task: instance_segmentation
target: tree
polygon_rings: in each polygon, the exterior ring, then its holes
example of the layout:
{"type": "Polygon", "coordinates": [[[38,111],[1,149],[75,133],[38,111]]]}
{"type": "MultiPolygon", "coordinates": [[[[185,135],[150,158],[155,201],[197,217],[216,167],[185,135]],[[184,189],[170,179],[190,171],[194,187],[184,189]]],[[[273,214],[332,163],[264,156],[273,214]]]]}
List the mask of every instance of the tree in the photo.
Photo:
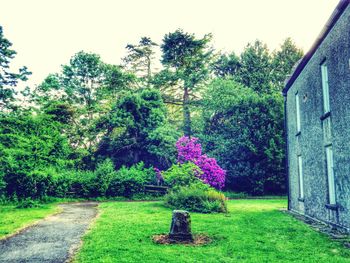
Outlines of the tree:
{"type": "Polygon", "coordinates": [[[16,93],[13,87],[17,86],[18,81],[27,81],[27,76],[31,74],[25,66],[19,69],[19,73],[10,72],[10,62],[15,56],[17,52],[11,49],[12,44],[9,40],[5,38],[3,34],[3,29],[0,25],[0,110],[10,109],[13,107],[12,103],[14,100],[14,96],[16,93]]]}
{"type": "Polygon", "coordinates": [[[155,165],[160,168],[169,167],[175,159],[175,150],[174,145],[179,134],[176,131],[173,127],[170,127],[166,121],[166,109],[159,92],[155,90],[147,89],[141,91],[127,94],[118,101],[100,125],[104,127],[107,131],[101,141],[96,155],[105,158],[107,157],[112,159],[116,167],[121,167],[122,165],[131,166],[141,161],[148,165],[155,165]]]}
{"type": "Polygon", "coordinates": [[[240,67],[236,80],[243,84],[245,86],[250,88],[259,93],[271,93],[271,83],[272,79],[271,74],[272,69],[271,62],[271,56],[267,47],[265,43],[264,45],[261,41],[257,40],[253,44],[249,43],[241,54],[240,57],[240,67]]]}
{"type": "Polygon", "coordinates": [[[152,63],[155,54],[154,47],[159,46],[148,37],[142,37],[138,45],[128,44],[126,47],[128,54],[123,60],[127,68],[131,69],[132,72],[141,76],[142,79],[146,79],[148,87],[151,80],[152,74],[152,63]]]}
{"type": "Polygon", "coordinates": [[[88,53],[81,51],[71,58],[69,65],[63,65],[62,71],[61,82],[67,97],[65,98],[69,101],[73,103],[84,105],[89,120],[93,119],[94,108],[96,107],[97,99],[101,92],[99,90],[103,88],[104,74],[104,65],[98,54],[88,53]]]}
{"type": "Polygon", "coordinates": [[[129,73],[124,71],[121,66],[108,64],[104,64],[104,79],[102,88],[98,98],[101,100],[111,100],[114,104],[114,99],[118,97],[120,94],[129,90],[135,86],[134,84],[137,80],[135,75],[133,73],[129,73]]]}
{"type": "Polygon", "coordinates": [[[273,83],[276,90],[277,91],[281,92],[284,86],[284,83],[289,74],[291,74],[292,70],[294,66],[303,56],[303,51],[295,45],[291,38],[287,38],[283,43],[279,49],[273,53],[272,64],[273,72],[272,70],[273,83]]]}
{"type": "Polygon", "coordinates": [[[212,65],[212,69],[214,73],[217,77],[231,77],[235,76],[238,72],[240,68],[240,64],[239,57],[233,52],[229,54],[219,54],[218,58],[216,59],[212,65]]]}
{"type": "Polygon", "coordinates": [[[216,158],[221,167],[227,171],[227,176],[226,187],[231,190],[247,192],[253,194],[274,194],[285,193],[284,147],[283,132],[283,97],[279,94],[261,94],[232,80],[215,79],[210,85],[203,100],[203,114],[204,124],[202,138],[201,138],[206,151],[212,157],[216,158]]]}
{"type": "Polygon", "coordinates": [[[126,90],[131,86],[135,79],[133,75],[122,71],[121,67],[104,63],[101,59],[99,55],[80,51],[72,57],[69,64],[62,66],[62,72],[58,74],[50,74],[36,90],[33,99],[34,102],[40,104],[44,110],[51,105],[53,101],[58,101],[61,106],[61,111],[63,108],[62,103],[67,105],[64,107],[69,107],[70,114],[69,125],[66,130],[66,133],[69,137],[71,144],[78,148],[84,147],[91,154],[97,144],[100,132],[96,127],[96,123],[100,116],[107,113],[111,108],[112,103],[116,100],[118,95],[126,90]]]}
{"type": "Polygon", "coordinates": [[[186,136],[191,136],[191,120],[190,105],[196,92],[201,88],[201,84],[209,77],[209,65],[212,55],[212,51],[208,46],[212,37],[210,34],[206,35],[202,38],[197,39],[193,34],[186,33],[179,29],[172,33],[166,34],[161,45],[162,55],[162,63],[165,67],[164,71],[160,73],[165,83],[170,82],[169,86],[176,87],[176,91],[171,93],[172,96],[177,98],[181,103],[183,111],[183,129],[186,136]]]}

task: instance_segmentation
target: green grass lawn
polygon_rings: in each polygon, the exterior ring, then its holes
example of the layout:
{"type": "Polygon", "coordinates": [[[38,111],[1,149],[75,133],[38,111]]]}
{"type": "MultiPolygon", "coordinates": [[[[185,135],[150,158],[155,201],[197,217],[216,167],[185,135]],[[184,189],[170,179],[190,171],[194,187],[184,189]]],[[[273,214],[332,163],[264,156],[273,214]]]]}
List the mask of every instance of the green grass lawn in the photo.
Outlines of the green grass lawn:
{"type": "Polygon", "coordinates": [[[229,204],[230,213],[228,215],[222,214],[205,214],[191,213],[192,219],[192,229],[194,233],[207,233],[212,239],[212,243],[204,246],[162,245],[152,243],[151,236],[155,234],[167,233],[169,231],[171,216],[171,210],[163,207],[162,202],[117,202],[101,203],[100,208],[100,216],[83,239],[83,245],[76,257],[75,262],[260,262],[323,262],[327,263],[334,262],[350,262],[350,250],[344,248],[341,244],[331,240],[326,236],[313,230],[308,226],[298,221],[287,214],[278,210],[286,207],[286,200],[231,200],[229,204]]]}
{"type": "Polygon", "coordinates": [[[11,205],[0,205],[0,239],[8,235],[13,233],[22,228],[32,224],[37,221],[45,217],[50,214],[52,214],[58,211],[57,204],[46,204],[39,207],[31,208],[19,209],[15,207],[17,206],[11,205]]]}

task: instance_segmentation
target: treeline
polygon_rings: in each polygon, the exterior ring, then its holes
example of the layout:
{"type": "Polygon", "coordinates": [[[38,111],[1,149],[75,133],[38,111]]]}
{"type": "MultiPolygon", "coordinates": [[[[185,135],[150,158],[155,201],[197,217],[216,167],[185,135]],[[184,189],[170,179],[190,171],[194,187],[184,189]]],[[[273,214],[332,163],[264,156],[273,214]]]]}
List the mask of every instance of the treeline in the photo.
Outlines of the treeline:
{"type": "Polygon", "coordinates": [[[121,65],[111,65],[103,62],[99,55],[80,51],[72,57],[67,65],[63,65],[60,72],[52,73],[37,87],[24,90],[19,97],[16,93],[17,82],[26,79],[30,72],[24,67],[17,73],[10,72],[9,65],[16,53],[11,48],[11,43],[4,36],[0,26],[0,109],[0,194],[22,196],[30,181],[33,188],[39,188],[41,178],[53,173],[57,179],[62,171],[98,171],[104,162],[111,160],[115,169],[134,166],[143,161],[145,167],[155,167],[164,171],[177,161],[175,143],[182,135],[198,137],[206,154],[217,159],[220,166],[226,170],[226,189],[254,194],[285,193],[285,184],[283,126],[283,100],[281,94],[283,83],[293,66],[302,57],[302,51],[288,38],[279,49],[272,52],[260,41],[248,44],[240,55],[233,53],[226,54],[215,51],[211,46],[212,35],[208,34],[201,38],[180,30],[165,35],[162,42],[158,44],[144,36],[139,43],[126,45],[126,54],[121,65]],[[161,51],[161,69],[155,71],[157,48],[161,51]]]}

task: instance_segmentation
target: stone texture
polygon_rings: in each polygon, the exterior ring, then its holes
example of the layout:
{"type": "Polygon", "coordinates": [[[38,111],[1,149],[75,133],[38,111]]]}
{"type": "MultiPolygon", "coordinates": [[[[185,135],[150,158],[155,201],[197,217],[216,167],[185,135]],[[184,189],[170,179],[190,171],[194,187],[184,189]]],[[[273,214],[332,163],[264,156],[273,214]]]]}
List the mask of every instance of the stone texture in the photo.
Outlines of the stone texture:
{"type": "Polygon", "coordinates": [[[293,84],[287,94],[287,109],[288,153],[290,196],[290,209],[294,211],[336,226],[342,227],[349,230],[350,228],[350,99],[350,11],[349,5],[293,84]],[[323,114],[323,105],[322,82],[320,64],[326,60],[328,69],[331,116],[331,140],[334,157],[334,169],[337,209],[331,209],[325,206],[328,202],[328,186],[326,168],[325,142],[323,128],[324,122],[319,119],[323,114]],[[303,161],[304,189],[305,194],[304,201],[299,199],[299,185],[297,155],[301,154],[303,161]],[[301,134],[296,137],[295,95],[297,91],[300,98],[301,122],[301,134]]]}
{"type": "Polygon", "coordinates": [[[170,229],[169,238],[176,241],[192,241],[193,237],[191,231],[191,221],[189,212],[181,210],[174,210],[172,216],[171,228],[170,229]]]}

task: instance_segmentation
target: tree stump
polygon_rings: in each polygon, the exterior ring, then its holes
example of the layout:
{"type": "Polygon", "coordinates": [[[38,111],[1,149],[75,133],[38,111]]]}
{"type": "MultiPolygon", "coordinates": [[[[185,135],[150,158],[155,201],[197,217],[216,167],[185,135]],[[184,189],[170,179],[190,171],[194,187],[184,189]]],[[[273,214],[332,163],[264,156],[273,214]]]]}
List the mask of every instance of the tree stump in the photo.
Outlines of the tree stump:
{"type": "Polygon", "coordinates": [[[191,231],[191,221],[189,212],[181,210],[174,210],[172,216],[171,229],[170,227],[169,239],[182,242],[183,241],[193,241],[193,237],[191,231]]]}

